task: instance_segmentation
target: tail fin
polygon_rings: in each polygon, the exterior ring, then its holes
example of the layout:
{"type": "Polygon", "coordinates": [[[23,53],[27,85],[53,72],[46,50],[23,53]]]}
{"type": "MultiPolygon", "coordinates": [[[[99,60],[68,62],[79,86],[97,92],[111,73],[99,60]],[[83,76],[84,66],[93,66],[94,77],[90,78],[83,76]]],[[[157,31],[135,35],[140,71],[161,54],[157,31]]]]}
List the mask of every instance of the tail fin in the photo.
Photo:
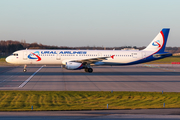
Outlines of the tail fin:
{"type": "Polygon", "coordinates": [[[160,32],[153,40],[144,50],[145,51],[155,51],[157,53],[158,52],[159,53],[163,53],[165,49],[167,40],[168,38],[169,30],[171,29],[167,28],[163,28],[165,29],[161,29],[163,30],[161,31],[160,32]]]}

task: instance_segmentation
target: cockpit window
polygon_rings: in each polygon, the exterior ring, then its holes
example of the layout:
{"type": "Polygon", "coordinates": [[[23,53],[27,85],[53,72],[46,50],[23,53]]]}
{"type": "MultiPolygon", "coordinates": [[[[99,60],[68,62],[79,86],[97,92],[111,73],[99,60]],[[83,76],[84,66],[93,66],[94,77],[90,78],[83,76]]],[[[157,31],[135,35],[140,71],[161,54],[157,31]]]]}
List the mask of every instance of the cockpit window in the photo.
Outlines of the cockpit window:
{"type": "Polygon", "coordinates": [[[15,53],[11,55],[15,56],[19,56],[18,55],[17,53],[15,53]]]}

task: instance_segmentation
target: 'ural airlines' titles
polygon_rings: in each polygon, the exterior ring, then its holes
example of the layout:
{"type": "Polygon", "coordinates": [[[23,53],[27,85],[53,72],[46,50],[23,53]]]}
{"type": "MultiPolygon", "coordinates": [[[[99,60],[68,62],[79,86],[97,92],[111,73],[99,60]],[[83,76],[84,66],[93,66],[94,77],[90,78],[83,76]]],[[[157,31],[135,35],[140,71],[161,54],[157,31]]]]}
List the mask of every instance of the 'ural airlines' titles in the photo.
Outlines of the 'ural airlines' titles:
{"type": "Polygon", "coordinates": [[[41,51],[41,54],[87,54],[87,52],[85,51],[61,51],[58,53],[55,51],[41,51]]]}

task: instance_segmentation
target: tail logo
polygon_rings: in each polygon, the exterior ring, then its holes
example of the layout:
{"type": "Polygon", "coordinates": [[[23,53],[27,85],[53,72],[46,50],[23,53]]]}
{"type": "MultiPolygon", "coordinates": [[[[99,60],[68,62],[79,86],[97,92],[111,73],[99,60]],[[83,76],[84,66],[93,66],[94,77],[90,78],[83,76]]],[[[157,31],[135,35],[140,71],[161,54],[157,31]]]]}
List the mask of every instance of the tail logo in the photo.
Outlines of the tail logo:
{"type": "Polygon", "coordinates": [[[37,59],[37,61],[41,61],[41,57],[39,57],[39,51],[35,51],[34,53],[30,53],[28,56],[29,59],[37,59]]]}
{"type": "Polygon", "coordinates": [[[161,47],[160,40],[156,40],[158,41],[155,41],[151,44],[154,46],[156,46],[161,47]]]}

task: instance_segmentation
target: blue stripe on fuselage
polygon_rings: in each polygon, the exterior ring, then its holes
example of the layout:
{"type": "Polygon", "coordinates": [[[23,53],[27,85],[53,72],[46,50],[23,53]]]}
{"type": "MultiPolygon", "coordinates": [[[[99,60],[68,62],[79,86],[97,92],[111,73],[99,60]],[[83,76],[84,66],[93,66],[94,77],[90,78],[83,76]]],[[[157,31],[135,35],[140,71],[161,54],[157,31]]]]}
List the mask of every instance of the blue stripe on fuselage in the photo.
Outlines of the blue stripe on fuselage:
{"type": "MultiPolygon", "coordinates": [[[[169,57],[173,55],[171,54],[165,55],[158,58],[154,58],[153,56],[154,54],[150,56],[149,57],[138,60],[130,63],[125,64],[128,65],[130,65],[142,63],[148,62],[160,59],[167,57],[169,57]]],[[[168,52],[163,52],[166,53],[168,52]]]]}

